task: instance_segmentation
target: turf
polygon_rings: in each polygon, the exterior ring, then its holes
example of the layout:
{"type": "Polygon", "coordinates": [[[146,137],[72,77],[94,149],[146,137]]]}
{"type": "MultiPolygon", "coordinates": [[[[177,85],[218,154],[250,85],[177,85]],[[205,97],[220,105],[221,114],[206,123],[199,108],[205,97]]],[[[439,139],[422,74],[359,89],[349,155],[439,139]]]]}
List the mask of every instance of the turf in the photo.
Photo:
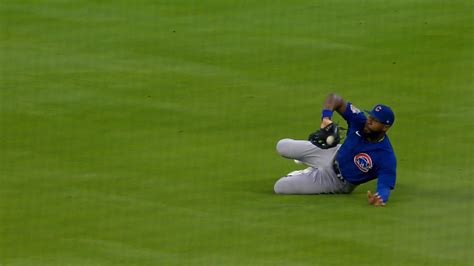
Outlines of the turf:
{"type": "Polygon", "coordinates": [[[211,1],[25,1],[1,0],[0,11],[0,265],[473,265],[473,197],[474,99],[473,94],[474,26],[472,1],[429,1],[419,0],[379,1],[279,1],[211,1]],[[398,183],[386,208],[372,208],[366,204],[365,191],[375,189],[375,182],[362,185],[351,195],[302,196],[276,196],[272,186],[279,177],[299,167],[277,155],[274,146],[280,137],[304,138],[319,125],[320,108],[327,92],[336,91],[363,109],[380,102],[391,105],[396,113],[396,123],[389,133],[398,158],[398,183]]]}

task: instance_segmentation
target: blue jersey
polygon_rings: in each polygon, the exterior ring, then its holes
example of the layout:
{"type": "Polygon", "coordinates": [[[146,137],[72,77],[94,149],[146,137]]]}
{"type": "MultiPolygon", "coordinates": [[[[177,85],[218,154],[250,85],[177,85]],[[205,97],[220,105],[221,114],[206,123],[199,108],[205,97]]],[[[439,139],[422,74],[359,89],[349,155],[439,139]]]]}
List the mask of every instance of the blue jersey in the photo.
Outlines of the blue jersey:
{"type": "Polygon", "coordinates": [[[387,135],[379,142],[370,142],[366,140],[363,130],[367,118],[365,114],[348,102],[343,117],[348,122],[348,130],[346,138],[339,150],[336,158],[339,164],[342,176],[349,182],[355,184],[361,184],[369,181],[378,178],[377,191],[386,203],[390,194],[390,190],[395,187],[396,177],[396,157],[389,139],[387,135]]]}

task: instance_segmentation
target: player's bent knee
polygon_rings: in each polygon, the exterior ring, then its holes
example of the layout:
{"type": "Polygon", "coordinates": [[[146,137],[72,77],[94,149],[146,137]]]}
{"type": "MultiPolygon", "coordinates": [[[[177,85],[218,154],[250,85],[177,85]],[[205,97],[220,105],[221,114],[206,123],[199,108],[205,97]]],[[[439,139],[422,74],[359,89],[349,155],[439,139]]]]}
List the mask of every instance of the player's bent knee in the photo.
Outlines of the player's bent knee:
{"type": "Polygon", "coordinates": [[[287,139],[282,139],[277,143],[276,148],[277,152],[281,155],[286,157],[290,157],[291,153],[291,142],[294,140],[290,139],[286,138],[287,139]]]}
{"type": "Polygon", "coordinates": [[[277,181],[274,186],[274,192],[277,194],[284,194],[284,190],[282,185],[281,182],[277,181]]]}
{"type": "Polygon", "coordinates": [[[292,194],[293,192],[291,188],[291,184],[284,179],[286,178],[281,178],[275,183],[274,188],[274,192],[277,194],[292,194]]]}

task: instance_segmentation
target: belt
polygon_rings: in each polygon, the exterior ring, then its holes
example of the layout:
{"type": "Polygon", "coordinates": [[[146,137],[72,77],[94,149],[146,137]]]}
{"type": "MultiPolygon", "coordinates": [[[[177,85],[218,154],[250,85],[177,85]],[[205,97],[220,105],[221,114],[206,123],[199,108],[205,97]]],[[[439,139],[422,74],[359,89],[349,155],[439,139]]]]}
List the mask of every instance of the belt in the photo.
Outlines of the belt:
{"type": "Polygon", "coordinates": [[[333,169],[336,175],[339,179],[344,181],[344,177],[342,176],[338,161],[336,160],[334,160],[333,165],[333,169]]]}

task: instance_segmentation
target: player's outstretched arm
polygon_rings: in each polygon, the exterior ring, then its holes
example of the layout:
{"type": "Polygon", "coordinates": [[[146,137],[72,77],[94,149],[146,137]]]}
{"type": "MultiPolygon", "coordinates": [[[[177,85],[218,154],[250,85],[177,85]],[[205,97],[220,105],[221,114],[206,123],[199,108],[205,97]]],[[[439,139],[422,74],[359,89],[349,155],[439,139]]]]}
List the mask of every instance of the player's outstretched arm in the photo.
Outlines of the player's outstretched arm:
{"type": "Polygon", "coordinates": [[[395,186],[396,180],[396,160],[394,156],[391,157],[386,155],[385,160],[385,166],[377,171],[377,184],[376,193],[372,195],[369,190],[367,194],[368,196],[369,204],[372,204],[376,206],[385,206],[390,197],[391,191],[395,186]],[[392,163],[389,162],[392,161],[392,163]]]}
{"type": "Polygon", "coordinates": [[[346,101],[340,96],[334,93],[330,93],[326,98],[325,103],[324,101],[324,106],[322,118],[321,128],[323,128],[332,123],[331,119],[333,111],[336,111],[342,116],[346,109],[346,101]]]}

